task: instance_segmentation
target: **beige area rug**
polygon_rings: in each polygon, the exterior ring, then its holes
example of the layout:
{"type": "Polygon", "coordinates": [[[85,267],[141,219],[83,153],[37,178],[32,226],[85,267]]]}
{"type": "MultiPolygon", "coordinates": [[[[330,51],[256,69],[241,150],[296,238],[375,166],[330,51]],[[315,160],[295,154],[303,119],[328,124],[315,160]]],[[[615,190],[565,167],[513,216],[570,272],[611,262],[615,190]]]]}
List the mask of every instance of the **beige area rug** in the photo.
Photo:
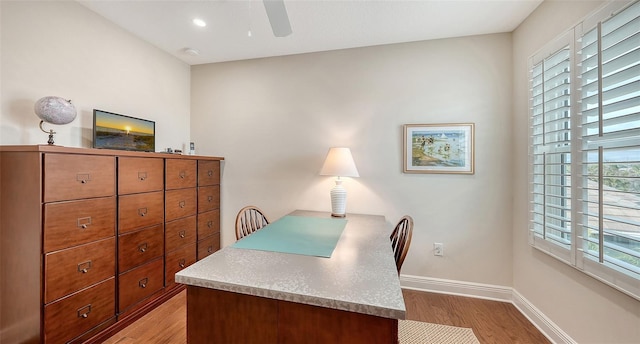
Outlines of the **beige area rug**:
{"type": "Polygon", "coordinates": [[[451,326],[408,320],[401,320],[398,322],[399,342],[401,344],[451,344],[478,344],[480,343],[474,334],[472,328],[466,328],[451,326]]]}

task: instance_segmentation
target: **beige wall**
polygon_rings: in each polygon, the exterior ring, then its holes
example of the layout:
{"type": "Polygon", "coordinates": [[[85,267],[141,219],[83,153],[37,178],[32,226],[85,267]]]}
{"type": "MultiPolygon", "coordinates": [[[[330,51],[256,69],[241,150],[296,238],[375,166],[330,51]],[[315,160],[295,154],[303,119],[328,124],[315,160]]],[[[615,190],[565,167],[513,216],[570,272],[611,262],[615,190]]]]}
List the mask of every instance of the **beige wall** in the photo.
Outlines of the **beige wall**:
{"type": "Polygon", "coordinates": [[[189,140],[190,110],[189,66],[117,27],[74,1],[1,1],[1,71],[0,144],[46,144],[48,136],[38,128],[39,119],[33,111],[34,102],[44,96],[53,95],[71,99],[78,112],[78,117],[71,124],[59,126],[45,125],[46,129],[53,128],[57,133],[55,140],[58,145],[81,147],[92,147],[92,110],[95,108],[156,121],[157,140],[156,144],[159,150],[167,147],[180,148],[189,140]]]}
{"type": "Polygon", "coordinates": [[[581,1],[545,1],[513,34],[514,101],[513,142],[514,150],[512,167],[514,174],[513,185],[514,199],[513,214],[514,288],[576,341],[580,343],[638,343],[640,339],[640,302],[615,290],[592,278],[530,247],[527,240],[528,214],[527,174],[528,98],[528,81],[527,58],[553,39],[572,27],[588,14],[601,6],[603,2],[581,1]]]}
{"type": "Polygon", "coordinates": [[[274,219],[297,208],[330,211],[329,193],[334,178],[318,175],[329,146],[347,146],[351,149],[361,176],[345,182],[348,193],[347,212],[385,215],[390,229],[403,214],[410,214],[415,220],[414,238],[403,269],[404,274],[509,286],[511,282],[510,154],[511,34],[490,35],[373,47],[282,57],[192,66],[192,135],[199,153],[224,156],[222,229],[223,245],[232,244],[235,215],[242,206],[252,204],[260,206],[274,219]],[[408,123],[458,123],[475,122],[476,175],[430,174],[402,174],[402,125],[408,123]],[[433,257],[433,242],[444,243],[444,257],[433,257]]]}

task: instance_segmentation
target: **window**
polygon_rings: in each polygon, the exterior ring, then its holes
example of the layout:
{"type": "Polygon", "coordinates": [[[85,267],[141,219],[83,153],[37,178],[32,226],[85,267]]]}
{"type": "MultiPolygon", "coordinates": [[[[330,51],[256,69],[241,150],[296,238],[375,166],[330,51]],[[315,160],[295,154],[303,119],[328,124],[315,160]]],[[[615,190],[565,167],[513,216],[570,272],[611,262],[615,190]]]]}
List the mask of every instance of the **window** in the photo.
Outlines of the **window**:
{"type": "Polygon", "coordinates": [[[557,39],[530,59],[530,117],[531,121],[530,152],[530,242],[534,246],[640,300],[640,2],[631,3],[614,2],[557,39]]]}

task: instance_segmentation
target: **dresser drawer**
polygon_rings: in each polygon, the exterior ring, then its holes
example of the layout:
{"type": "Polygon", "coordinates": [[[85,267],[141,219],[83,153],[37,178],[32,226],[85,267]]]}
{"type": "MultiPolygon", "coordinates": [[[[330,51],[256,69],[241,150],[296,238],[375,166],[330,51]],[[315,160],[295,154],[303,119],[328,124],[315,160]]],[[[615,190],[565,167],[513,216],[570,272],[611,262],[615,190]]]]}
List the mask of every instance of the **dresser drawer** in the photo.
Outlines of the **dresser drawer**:
{"type": "Polygon", "coordinates": [[[105,238],[115,236],[116,206],[116,198],[112,196],[107,198],[88,199],[86,200],[49,203],[44,205],[44,238],[43,247],[45,253],[51,252],[105,238]]]}
{"type": "Polygon", "coordinates": [[[115,158],[110,156],[79,155],[71,154],[44,154],[44,202],[49,202],[87,198],[111,196],[115,195],[115,158]]]}
{"type": "Polygon", "coordinates": [[[164,182],[164,162],[162,158],[144,158],[118,157],[118,192],[120,195],[127,194],[147,192],[163,190],[164,182]]]}
{"type": "Polygon", "coordinates": [[[197,246],[197,259],[200,260],[220,249],[220,233],[216,233],[216,234],[198,241],[197,246]]]}
{"type": "Polygon", "coordinates": [[[164,252],[164,236],[163,225],[159,224],[142,230],[130,232],[123,234],[118,237],[118,264],[120,273],[124,272],[153,259],[162,256],[164,252]]]}
{"type": "Polygon", "coordinates": [[[165,192],[165,211],[166,221],[171,221],[177,219],[197,214],[196,213],[196,204],[197,200],[196,195],[196,188],[188,188],[190,189],[171,190],[165,192]]]}
{"type": "Polygon", "coordinates": [[[164,199],[162,190],[157,192],[119,196],[119,232],[120,234],[137,229],[163,223],[164,219],[164,199]]]}
{"type": "Polygon", "coordinates": [[[166,254],[166,280],[165,284],[167,287],[172,286],[175,282],[175,274],[179,271],[188,266],[196,262],[196,243],[186,245],[174,251],[170,252],[166,254]]]}
{"type": "Polygon", "coordinates": [[[165,172],[165,184],[167,190],[176,189],[195,187],[197,180],[197,160],[179,159],[166,159],[165,172]]]}
{"type": "Polygon", "coordinates": [[[115,275],[115,255],[116,249],[114,237],[64,250],[51,253],[45,255],[45,282],[44,286],[45,292],[45,303],[51,302],[59,298],[106,279],[115,275]]]}
{"type": "Polygon", "coordinates": [[[198,187],[198,213],[209,211],[215,209],[219,209],[220,205],[220,185],[213,185],[215,186],[198,187]]]}
{"type": "Polygon", "coordinates": [[[195,243],[196,241],[196,215],[172,221],[165,224],[165,246],[166,252],[172,251],[186,244],[195,243]]]}
{"type": "Polygon", "coordinates": [[[220,184],[220,161],[198,160],[198,186],[206,186],[220,184]]]}
{"type": "Polygon", "coordinates": [[[215,233],[219,233],[220,229],[220,210],[216,209],[211,211],[198,214],[197,225],[197,234],[198,240],[210,236],[215,233]]]}
{"type": "Polygon", "coordinates": [[[49,343],[64,343],[84,333],[94,327],[106,321],[110,318],[115,317],[115,278],[111,278],[89,288],[83,290],[63,299],[45,306],[44,311],[44,342],[49,343]]]}
{"type": "Polygon", "coordinates": [[[163,288],[164,276],[163,258],[160,258],[129,271],[119,276],[118,286],[119,290],[119,312],[121,313],[138,302],[163,288]]]}

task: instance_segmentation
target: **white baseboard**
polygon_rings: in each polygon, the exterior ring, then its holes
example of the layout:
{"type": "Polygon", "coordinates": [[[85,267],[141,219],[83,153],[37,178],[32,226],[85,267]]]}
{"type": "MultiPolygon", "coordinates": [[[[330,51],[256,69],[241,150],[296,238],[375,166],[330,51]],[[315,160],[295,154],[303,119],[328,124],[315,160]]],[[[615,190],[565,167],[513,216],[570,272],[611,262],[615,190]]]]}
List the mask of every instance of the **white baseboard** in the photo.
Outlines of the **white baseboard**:
{"type": "Polygon", "coordinates": [[[543,333],[552,343],[563,344],[576,344],[576,342],[525,298],[514,289],[509,287],[443,279],[431,278],[409,275],[400,275],[400,283],[403,288],[438,293],[484,299],[511,303],[543,333]]]}
{"type": "Polygon", "coordinates": [[[516,308],[536,326],[552,343],[571,344],[578,344],[570,336],[561,329],[525,298],[515,290],[513,290],[513,298],[512,302],[516,308]]]}
{"type": "Polygon", "coordinates": [[[499,286],[459,281],[408,275],[400,275],[400,285],[404,288],[453,295],[465,296],[484,299],[506,302],[512,302],[512,288],[499,286]]]}

